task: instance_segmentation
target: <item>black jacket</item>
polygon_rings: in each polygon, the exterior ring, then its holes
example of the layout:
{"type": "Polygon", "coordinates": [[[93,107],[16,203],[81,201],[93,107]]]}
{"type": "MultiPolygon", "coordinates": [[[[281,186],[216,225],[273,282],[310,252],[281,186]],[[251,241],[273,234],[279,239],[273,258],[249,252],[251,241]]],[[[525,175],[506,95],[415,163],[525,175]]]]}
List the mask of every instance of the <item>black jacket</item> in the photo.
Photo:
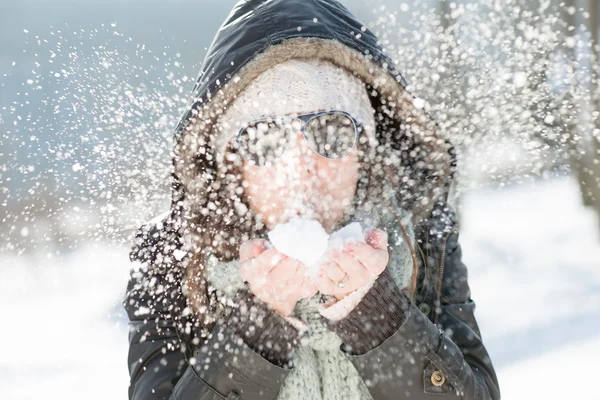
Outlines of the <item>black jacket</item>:
{"type": "MultiPolygon", "coordinates": [[[[131,260],[140,262],[141,268],[133,270],[124,302],[130,321],[129,369],[131,378],[129,399],[274,399],[289,371],[274,365],[249,348],[226,325],[217,324],[209,337],[197,337],[181,283],[182,277],[174,252],[178,247],[177,230],[173,225],[173,210],[183,194],[179,176],[173,175],[172,210],[141,227],[130,255],[131,260]]],[[[484,346],[474,315],[475,308],[467,281],[467,269],[462,262],[455,215],[451,207],[442,201],[415,230],[419,246],[420,274],[418,278],[416,303],[411,302],[406,311],[406,319],[397,331],[378,347],[363,355],[348,355],[369,388],[374,399],[433,399],[442,394],[449,398],[478,399],[500,399],[498,383],[492,363],[484,346]],[[401,377],[393,373],[381,374],[381,370],[401,372],[401,377]]],[[[266,48],[292,37],[315,37],[336,40],[349,47],[369,54],[403,84],[404,80],[379,45],[376,37],[337,2],[321,0],[273,0],[271,1],[243,1],[237,4],[213,40],[193,93],[193,99],[204,99],[235,74],[238,68],[266,48]]],[[[191,106],[176,130],[176,140],[192,115],[191,106]]]]}
{"type": "MultiPolygon", "coordinates": [[[[406,320],[398,331],[377,348],[363,355],[349,357],[364,380],[370,382],[369,389],[374,399],[433,399],[443,393],[448,398],[499,400],[500,396],[497,378],[490,358],[484,346],[474,314],[475,306],[469,289],[467,268],[462,261],[454,210],[448,204],[441,204],[432,211],[431,218],[416,227],[415,233],[420,244],[419,259],[422,272],[419,276],[417,302],[409,305],[406,320]],[[441,386],[435,385],[431,377],[440,377],[439,370],[446,381],[441,386]],[[383,370],[402,371],[402,377],[379,373],[383,370]]],[[[273,399],[290,370],[275,366],[250,349],[226,326],[217,324],[214,331],[220,333],[194,343],[189,331],[193,327],[177,316],[185,314],[185,303],[176,269],[160,269],[154,261],[165,256],[168,222],[161,220],[145,225],[139,232],[139,244],[132,249],[131,259],[142,263],[143,268],[132,273],[124,304],[130,319],[129,369],[131,378],[129,399],[216,399],[237,398],[235,393],[243,393],[242,399],[273,399]],[[216,352],[215,346],[229,351],[216,352]],[[193,365],[204,366],[197,371],[193,365]]]]}

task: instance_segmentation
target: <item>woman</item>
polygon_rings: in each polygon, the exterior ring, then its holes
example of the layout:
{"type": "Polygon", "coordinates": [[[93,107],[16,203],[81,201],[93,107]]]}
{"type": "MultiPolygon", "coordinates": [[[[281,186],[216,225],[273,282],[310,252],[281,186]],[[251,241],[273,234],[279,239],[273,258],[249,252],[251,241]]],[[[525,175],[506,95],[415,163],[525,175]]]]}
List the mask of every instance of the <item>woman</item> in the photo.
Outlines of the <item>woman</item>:
{"type": "Polygon", "coordinates": [[[214,38],[193,93],[193,102],[179,124],[175,137],[172,205],[170,212],[142,226],[130,257],[142,266],[133,271],[124,303],[131,322],[129,359],[131,399],[368,399],[429,398],[500,399],[498,382],[477,325],[458,239],[455,214],[446,199],[455,166],[452,145],[439,137],[437,126],[407,91],[404,80],[375,37],[338,2],[321,0],[275,0],[238,2],[214,38]],[[296,215],[317,220],[329,234],[355,220],[365,228],[365,243],[352,243],[323,259],[316,270],[276,250],[266,238],[269,230],[296,215]]]}

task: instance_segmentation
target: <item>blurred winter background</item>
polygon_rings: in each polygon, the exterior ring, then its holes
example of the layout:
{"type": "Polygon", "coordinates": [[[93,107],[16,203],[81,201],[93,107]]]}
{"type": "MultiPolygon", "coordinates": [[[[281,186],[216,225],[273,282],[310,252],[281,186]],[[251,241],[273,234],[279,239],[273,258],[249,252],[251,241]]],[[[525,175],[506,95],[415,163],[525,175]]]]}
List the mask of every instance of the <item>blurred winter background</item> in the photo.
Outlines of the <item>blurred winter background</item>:
{"type": "MultiPolygon", "coordinates": [[[[0,399],[58,398],[125,399],[127,395],[127,323],[121,304],[129,271],[128,246],[135,229],[143,222],[167,209],[171,132],[187,100],[208,44],[234,2],[229,0],[124,0],[84,1],[0,0],[0,343],[0,399]]],[[[414,94],[421,98],[459,149],[461,171],[453,198],[460,213],[463,251],[482,334],[497,369],[503,399],[599,399],[594,376],[600,356],[600,174],[598,49],[599,5],[597,0],[556,0],[414,1],[353,0],[343,2],[377,33],[400,64],[414,94]]]]}

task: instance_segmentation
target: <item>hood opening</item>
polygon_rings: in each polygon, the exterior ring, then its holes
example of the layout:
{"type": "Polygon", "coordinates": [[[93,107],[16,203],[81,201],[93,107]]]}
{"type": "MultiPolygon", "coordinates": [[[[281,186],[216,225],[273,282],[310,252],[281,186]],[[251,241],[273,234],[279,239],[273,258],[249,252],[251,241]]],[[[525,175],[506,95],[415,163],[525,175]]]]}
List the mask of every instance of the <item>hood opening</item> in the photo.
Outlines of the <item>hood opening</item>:
{"type": "MultiPolygon", "coordinates": [[[[419,103],[389,71],[375,62],[369,57],[335,40],[312,37],[299,37],[282,40],[280,44],[270,46],[247,63],[214,93],[207,95],[207,100],[195,102],[188,119],[183,120],[176,140],[173,157],[175,185],[173,196],[173,209],[180,204],[187,194],[194,194],[194,201],[198,206],[208,201],[208,192],[202,193],[202,189],[207,187],[215,181],[217,173],[213,155],[207,153],[215,150],[208,147],[215,122],[229,103],[261,73],[279,63],[293,59],[321,59],[332,63],[347,70],[362,80],[370,88],[376,92],[372,97],[374,109],[380,109],[383,105],[395,113],[391,116],[398,126],[390,128],[388,132],[410,136],[413,143],[412,177],[390,176],[399,185],[406,184],[404,198],[398,198],[398,202],[412,209],[417,221],[426,217],[436,200],[447,197],[450,182],[453,176],[455,162],[451,144],[439,136],[436,124],[419,103]]],[[[378,131],[380,143],[385,144],[387,138],[378,131]]]]}

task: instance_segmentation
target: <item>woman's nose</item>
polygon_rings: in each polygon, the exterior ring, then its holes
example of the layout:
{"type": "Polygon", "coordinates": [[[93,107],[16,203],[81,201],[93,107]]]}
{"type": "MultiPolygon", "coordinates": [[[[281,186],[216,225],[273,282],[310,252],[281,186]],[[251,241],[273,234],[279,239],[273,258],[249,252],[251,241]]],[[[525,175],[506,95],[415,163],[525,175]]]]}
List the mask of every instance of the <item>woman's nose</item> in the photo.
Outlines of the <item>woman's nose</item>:
{"type": "Polygon", "coordinates": [[[304,137],[301,132],[295,132],[294,139],[291,144],[293,157],[296,157],[297,171],[301,176],[312,176],[315,172],[318,154],[313,151],[304,137]]]}

